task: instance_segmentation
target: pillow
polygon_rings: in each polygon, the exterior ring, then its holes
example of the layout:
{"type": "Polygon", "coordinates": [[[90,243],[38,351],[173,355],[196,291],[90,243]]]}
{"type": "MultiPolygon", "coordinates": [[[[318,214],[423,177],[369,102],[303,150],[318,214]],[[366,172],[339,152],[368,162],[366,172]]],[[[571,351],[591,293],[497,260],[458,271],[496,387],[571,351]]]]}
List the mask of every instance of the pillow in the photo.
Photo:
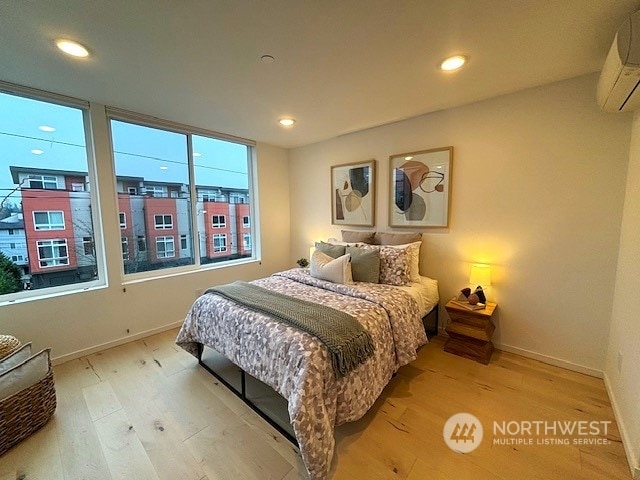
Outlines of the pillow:
{"type": "Polygon", "coordinates": [[[410,256],[407,249],[395,248],[388,246],[364,245],[360,248],[372,250],[379,250],[380,254],[380,270],[379,283],[398,286],[406,285],[411,283],[410,270],[410,256]]]}
{"type": "Polygon", "coordinates": [[[350,242],[340,241],[335,238],[332,237],[327,239],[326,243],[333,245],[351,246],[357,246],[360,244],[357,242],[350,242]]]}
{"type": "Polygon", "coordinates": [[[316,242],[315,245],[316,250],[321,252],[333,258],[337,258],[345,254],[345,245],[333,245],[329,243],[321,242],[316,242]]]}
{"type": "Polygon", "coordinates": [[[351,256],[351,264],[353,281],[373,283],[379,283],[380,269],[380,252],[376,249],[368,249],[357,247],[346,247],[346,253],[351,256]]]}
{"type": "Polygon", "coordinates": [[[32,385],[43,378],[48,373],[50,366],[49,349],[40,352],[24,361],[18,365],[0,374],[0,399],[4,399],[32,385]]]}
{"type": "Polygon", "coordinates": [[[410,266],[410,281],[416,283],[420,283],[421,281],[419,270],[419,266],[421,241],[416,242],[405,245],[389,245],[388,248],[402,249],[406,250],[409,256],[410,266]]]}
{"type": "Polygon", "coordinates": [[[372,244],[375,233],[376,232],[356,231],[341,230],[342,238],[343,242],[360,242],[368,244],[372,244]]]}
{"type": "Polygon", "coordinates": [[[3,358],[0,362],[0,374],[18,365],[27,359],[31,356],[31,343],[27,343],[11,354],[3,358]]]}
{"type": "Polygon", "coordinates": [[[402,245],[422,241],[422,233],[418,232],[410,233],[402,233],[380,232],[376,232],[374,239],[373,244],[382,245],[402,245]]]}
{"type": "Polygon", "coordinates": [[[310,274],[313,277],[329,281],[334,283],[347,284],[353,283],[351,266],[350,261],[350,255],[346,254],[335,259],[320,251],[316,250],[311,257],[310,274]]]}

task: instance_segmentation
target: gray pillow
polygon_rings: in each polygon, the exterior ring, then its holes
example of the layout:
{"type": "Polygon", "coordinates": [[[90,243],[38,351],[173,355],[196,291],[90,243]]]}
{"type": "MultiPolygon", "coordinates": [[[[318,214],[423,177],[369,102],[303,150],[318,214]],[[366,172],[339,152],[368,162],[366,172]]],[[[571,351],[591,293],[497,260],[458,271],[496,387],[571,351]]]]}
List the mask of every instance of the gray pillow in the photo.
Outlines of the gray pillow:
{"type": "Polygon", "coordinates": [[[342,238],[343,242],[360,242],[370,244],[372,244],[375,233],[376,232],[358,231],[341,230],[342,238]]]}
{"type": "Polygon", "coordinates": [[[422,240],[422,233],[418,232],[412,233],[402,233],[380,232],[376,232],[374,239],[373,244],[380,245],[402,245],[417,242],[422,240]]]}
{"type": "Polygon", "coordinates": [[[335,245],[324,242],[315,242],[315,249],[333,258],[337,258],[345,254],[345,245],[335,245]]]}
{"type": "Polygon", "coordinates": [[[346,249],[346,253],[350,254],[351,258],[352,277],[354,281],[358,282],[379,283],[380,269],[380,252],[376,249],[365,249],[357,247],[352,247],[348,246],[346,249]]]}

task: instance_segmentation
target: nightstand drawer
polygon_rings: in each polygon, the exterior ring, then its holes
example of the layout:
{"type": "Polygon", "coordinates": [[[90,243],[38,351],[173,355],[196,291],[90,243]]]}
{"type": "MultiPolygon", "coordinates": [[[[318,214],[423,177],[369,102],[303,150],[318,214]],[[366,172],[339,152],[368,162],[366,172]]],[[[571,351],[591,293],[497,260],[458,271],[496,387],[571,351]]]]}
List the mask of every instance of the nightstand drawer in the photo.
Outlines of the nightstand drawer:
{"type": "Polygon", "coordinates": [[[491,316],[483,316],[476,314],[480,311],[472,311],[466,312],[449,308],[446,309],[452,321],[479,328],[485,328],[488,322],[490,323],[491,316]]]}

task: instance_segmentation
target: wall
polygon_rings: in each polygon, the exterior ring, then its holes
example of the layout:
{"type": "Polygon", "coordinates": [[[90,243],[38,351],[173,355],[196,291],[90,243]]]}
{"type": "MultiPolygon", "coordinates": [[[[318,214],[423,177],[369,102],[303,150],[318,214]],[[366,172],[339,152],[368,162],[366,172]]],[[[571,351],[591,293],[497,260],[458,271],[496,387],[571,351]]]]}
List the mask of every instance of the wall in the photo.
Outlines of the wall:
{"type": "MultiPolygon", "coordinates": [[[[24,342],[33,341],[35,349],[52,347],[52,356],[61,360],[73,358],[77,353],[93,351],[102,346],[112,345],[175,325],[183,319],[197,292],[209,286],[239,279],[252,280],[289,267],[290,236],[289,223],[288,159],[286,150],[258,143],[256,150],[261,239],[262,260],[236,266],[218,267],[203,271],[122,285],[120,230],[117,222],[103,222],[107,263],[108,287],[79,293],[0,306],[0,333],[14,335],[24,342]]],[[[98,184],[103,219],[118,218],[117,192],[111,166],[104,110],[100,105],[92,105],[91,122],[99,133],[94,139],[99,180],[98,184]]]]}
{"type": "Polygon", "coordinates": [[[492,263],[493,284],[488,298],[498,302],[494,340],[503,348],[588,373],[601,374],[604,364],[612,302],[629,143],[631,116],[627,114],[610,115],[600,112],[595,105],[596,73],[450,110],[442,111],[355,133],[290,151],[292,252],[291,259],[308,256],[308,249],[314,240],[340,235],[340,229],[330,226],[329,166],[377,158],[377,230],[391,230],[388,226],[388,158],[390,154],[454,145],[450,228],[425,230],[421,265],[422,273],[439,280],[441,298],[447,300],[466,285],[471,262],[492,263]]]}
{"type": "Polygon", "coordinates": [[[625,200],[624,206],[612,316],[605,370],[605,380],[627,450],[627,457],[636,471],[636,478],[640,478],[640,391],[640,377],[637,372],[640,361],[640,303],[638,299],[640,292],[640,218],[638,214],[640,210],[640,126],[640,111],[637,111],[633,119],[625,200]],[[622,356],[619,364],[619,352],[622,356]]]}

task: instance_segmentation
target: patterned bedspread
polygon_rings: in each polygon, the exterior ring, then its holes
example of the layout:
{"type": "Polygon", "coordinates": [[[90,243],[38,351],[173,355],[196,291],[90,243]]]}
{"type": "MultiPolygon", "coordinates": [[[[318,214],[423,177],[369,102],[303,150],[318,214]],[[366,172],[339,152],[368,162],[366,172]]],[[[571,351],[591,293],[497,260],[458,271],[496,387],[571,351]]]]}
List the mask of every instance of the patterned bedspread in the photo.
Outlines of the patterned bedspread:
{"type": "Polygon", "coordinates": [[[197,343],[202,343],[217,350],[254,377],[269,385],[288,400],[289,416],[300,447],[302,458],[313,480],[321,480],[327,477],[334,449],[334,426],[359,419],[368,411],[396,371],[416,358],[417,351],[427,340],[416,302],[407,293],[388,285],[361,283],[350,285],[335,284],[311,277],[306,269],[292,269],[251,283],[288,295],[326,305],[353,315],[371,335],[375,350],[374,355],[340,380],[335,378],[327,350],[319,340],[308,334],[214,294],[203,295],[193,304],[175,342],[193,355],[197,357],[197,343]]]}

